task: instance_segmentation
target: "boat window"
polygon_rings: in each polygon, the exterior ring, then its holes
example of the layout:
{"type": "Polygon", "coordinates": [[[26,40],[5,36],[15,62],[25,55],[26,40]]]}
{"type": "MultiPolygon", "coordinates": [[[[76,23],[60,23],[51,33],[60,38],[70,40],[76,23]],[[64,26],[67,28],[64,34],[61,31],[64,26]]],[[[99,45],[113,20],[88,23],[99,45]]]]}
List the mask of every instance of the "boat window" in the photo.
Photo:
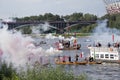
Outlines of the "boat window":
{"type": "Polygon", "coordinates": [[[105,58],[109,58],[109,54],[105,54],[105,58]]]}
{"type": "Polygon", "coordinates": [[[117,57],[117,55],[113,55],[116,57],[117,57]]]}
{"type": "Polygon", "coordinates": [[[94,57],[99,58],[99,54],[95,54],[97,55],[94,57]]]}
{"type": "Polygon", "coordinates": [[[114,55],[112,54],[110,54],[110,58],[113,59],[114,57],[114,55]]]}
{"type": "Polygon", "coordinates": [[[104,58],[104,54],[102,54],[101,53],[100,58],[104,58]]]}

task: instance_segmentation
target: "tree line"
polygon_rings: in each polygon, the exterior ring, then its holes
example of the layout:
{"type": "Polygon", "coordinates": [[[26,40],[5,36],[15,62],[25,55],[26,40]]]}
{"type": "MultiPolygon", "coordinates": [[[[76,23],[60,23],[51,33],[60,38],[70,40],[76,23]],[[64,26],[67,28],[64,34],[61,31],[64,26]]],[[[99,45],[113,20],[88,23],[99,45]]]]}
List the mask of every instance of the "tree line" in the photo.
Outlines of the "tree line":
{"type": "Polygon", "coordinates": [[[48,13],[43,14],[45,15],[41,15],[41,14],[37,16],[38,15],[34,16],[30,16],[21,18],[16,17],[16,21],[82,21],[80,20],[84,21],[82,20],[87,21],[92,21],[90,20],[94,21],[97,20],[97,16],[92,14],[86,13],[88,14],[78,13],[74,13],[69,15],[61,16],[56,14],[48,13]]]}
{"type": "Polygon", "coordinates": [[[115,28],[120,30],[120,13],[116,14],[111,14],[113,15],[107,14],[100,18],[103,19],[108,19],[107,26],[111,28],[115,28]]]}
{"type": "MultiPolygon", "coordinates": [[[[17,22],[26,22],[41,21],[49,21],[47,22],[52,21],[68,21],[66,22],[73,21],[96,21],[98,19],[96,15],[90,14],[89,13],[85,14],[78,12],[80,13],[75,13],[68,15],[62,16],[55,14],[57,15],[50,13],[45,13],[44,15],[40,15],[36,16],[38,15],[34,16],[31,16],[19,18],[17,17],[15,18],[17,22]]],[[[91,30],[95,28],[95,25],[89,25],[91,24],[87,25],[76,25],[69,30],[71,32],[77,32],[88,33],[93,31],[91,30]]],[[[30,27],[24,27],[22,30],[23,33],[26,34],[30,34],[32,31],[30,27]]],[[[56,31],[51,30],[54,32],[56,31]]]]}

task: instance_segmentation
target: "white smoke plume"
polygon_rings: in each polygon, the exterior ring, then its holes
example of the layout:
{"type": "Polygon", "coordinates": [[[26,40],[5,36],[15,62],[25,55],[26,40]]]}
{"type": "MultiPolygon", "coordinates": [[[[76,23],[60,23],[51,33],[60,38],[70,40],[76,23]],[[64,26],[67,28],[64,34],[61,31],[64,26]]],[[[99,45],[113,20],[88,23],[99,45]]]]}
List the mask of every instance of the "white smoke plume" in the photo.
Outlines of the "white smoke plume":
{"type": "Polygon", "coordinates": [[[37,34],[43,33],[43,32],[48,30],[52,27],[46,22],[45,24],[40,24],[36,26],[32,26],[32,33],[37,34]]]}
{"type": "Polygon", "coordinates": [[[61,51],[59,51],[54,48],[52,48],[52,47],[46,50],[39,46],[40,47],[36,47],[33,43],[34,41],[35,40],[30,37],[24,36],[19,32],[17,32],[13,33],[12,31],[8,31],[7,28],[7,26],[5,26],[1,29],[0,30],[0,57],[1,61],[5,60],[8,64],[11,63],[13,63],[15,67],[19,66],[19,65],[23,66],[27,63],[31,63],[37,61],[39,62],[40,61],[40,57],[44,56],[48,56],[48,57],[52,55],[54,55],[58,53],[61,53],[61,51]]]}
{"type": "Polygon", "coordinates": [[[32,33],[36,34],[40,34],[45,32],[46,31],[50,30],[51,29],[56,29],[57,31],[57,28],[53,26],[52,26],[47,22],[44,23],[46,24],[40,24],[33,26],[32,27],[32,33]]]}
{"type": "Polygon", "coordinates": [[[107,20],[103,20],[105,21],[100,21],[99,20],[98,25],[94,31],[94,34],[92,36],[93,40],[97,43],[97,42],[101,42],[102,44],[106,45],[108,42],[113,43],[113,38],[112,37],[114,34],[114,42],[120,42],[120,36],[119,35],[120,31],[116,29],[112,29],[108,27],[107,26],[107,20]]]}
{"type": "Polygon", "coordinates": [[[71,41],[75,39],[76,39],[76,38],[72,36],[67,38],[65,38],[65,37],[61,35],[57,36],[55,36],[50,33],[46,35],[45,38],[48,39],[56,39],[63,40],[67,40],[71,41]]]}

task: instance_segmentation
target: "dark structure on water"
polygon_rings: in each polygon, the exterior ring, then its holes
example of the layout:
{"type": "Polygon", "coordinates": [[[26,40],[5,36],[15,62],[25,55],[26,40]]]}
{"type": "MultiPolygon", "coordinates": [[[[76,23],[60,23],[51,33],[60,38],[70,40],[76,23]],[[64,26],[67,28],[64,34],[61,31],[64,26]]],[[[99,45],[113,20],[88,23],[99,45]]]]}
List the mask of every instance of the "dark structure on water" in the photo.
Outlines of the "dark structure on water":
{"type": "MultiPolygon", "coordinates": [[[[52,28],[51,26],[51,30],[54,26],[54,29],[56,28],[57,31],[58,29],[58,33],[61,32],[65,32],[63,31],[75,25],[80,24],[85,25],[94,24],[97,22],[95,21],[75,21],[71,22],[59,21],[50,21],[46,23],[48,23],[48,24],[52,26],[53,26],[52,28]]],[[[12,29],[21,27],[23,24],[23,26],[26,25],[32,25],[45,24],[46,22],[44,21],[34,21],[28,22],[24,21],[26,22],[1,22],[4,24],[8,24],[8,29],[12,29]]]]}

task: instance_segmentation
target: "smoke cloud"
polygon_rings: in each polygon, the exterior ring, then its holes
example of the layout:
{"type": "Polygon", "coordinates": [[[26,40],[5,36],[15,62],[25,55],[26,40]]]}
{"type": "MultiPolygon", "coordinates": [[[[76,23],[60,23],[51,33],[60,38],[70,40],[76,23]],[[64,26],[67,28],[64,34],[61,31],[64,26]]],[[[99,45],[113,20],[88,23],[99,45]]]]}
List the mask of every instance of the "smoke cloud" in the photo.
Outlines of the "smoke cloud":
{"type": "Polygon", "coordinates": [[[107,42],[113,43],[113,41],[112,37],[114,34],[114,42],[116,42],[120,41],[120,39],[119,35],[120,31],[116,29],[112,29],[108,27],[107,26],[107,21],[109,20],[106,20],[102,21],[98,21],[98,25],[95,29],[93,34],[92,37],[95,43],[96,42],[101,42],[103,44],[109,43],[107,42]]]}
{"type": "Polygon", "coordinates": [[[5,26],[1,29],[0,30],[0,57],[1,61],[6,61],[8,64],[11,63],[16,67],[20,66],[24,66],[27,63],[33,64],[37,61],[38,62],[40,62],[40,58],[42,57],[49,56],[47,57],[52,56],[58,53],[60,53],[62,52],[58,50],[52,47],[51,47],[47,49],[43,49],[41,46],[37,47],[35,46],[33,42],[35,42],[35,39],[34,39],[29,36],[25,36],[23,35],[19,32],[15,32],[13,33],[12,31],[8,31],[7,29],[8,27],[7,25],[3,25],[5,26]]]}

